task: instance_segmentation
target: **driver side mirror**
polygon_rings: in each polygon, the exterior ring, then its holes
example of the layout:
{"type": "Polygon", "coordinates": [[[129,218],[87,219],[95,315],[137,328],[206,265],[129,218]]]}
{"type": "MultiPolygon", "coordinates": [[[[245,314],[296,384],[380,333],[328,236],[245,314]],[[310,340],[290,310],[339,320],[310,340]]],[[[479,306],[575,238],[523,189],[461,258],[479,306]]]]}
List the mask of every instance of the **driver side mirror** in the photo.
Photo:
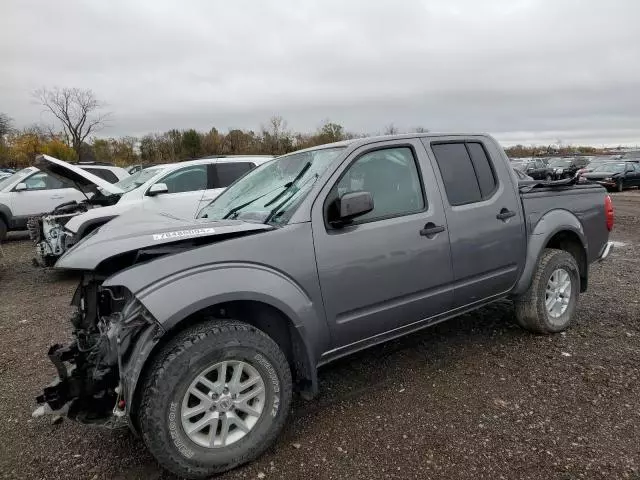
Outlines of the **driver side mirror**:
{"type": "Polygon", "coordinates": [[[153,185],[152,185],[147,192],[147,196],[155,196],[161,194],[165,194],[169,192],[167,185],[164,183],[157,183],[153,185]]]}
{"type": "Polygon", "coordinates": [[[28,190],[27,184],[25,182],[21,182],[16,185],[14,189],[15,192],[19,192],[28,190]]]}
{"type": "Polygon", "coordinates": [[[370,192],[362,191],[358,191],[344,194],[335,200],[330,211],[332,214],[329,219],[329,223],[334,227],[339,228],[349,223],[355,218],[363,215],[373,210],[374,206],[373,198],[370,192]]]}

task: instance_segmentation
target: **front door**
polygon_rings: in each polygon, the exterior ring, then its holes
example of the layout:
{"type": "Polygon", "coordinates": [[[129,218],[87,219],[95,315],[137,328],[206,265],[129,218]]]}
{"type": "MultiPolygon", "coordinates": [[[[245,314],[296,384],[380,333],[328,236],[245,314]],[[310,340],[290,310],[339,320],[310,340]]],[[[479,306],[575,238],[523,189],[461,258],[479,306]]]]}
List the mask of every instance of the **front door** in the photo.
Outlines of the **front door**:
{"type": "Polygon", "coordinates": [[[180,218],[191,219],[195,217],[198,207],[208,185],[208,164],[198,164],[196,165],[189,165],[171,172],[156,182],[166,184],[169,192],[150,196],[146,193],[143,203],[143,208],[146,209],[169,214],[180,218]]]}
{"type": "Polygon", "coordinates": [[[444,194],[445,210],[449,231],[454,280],[455,284],[454,303],[457,308],[509,291],[517,281],[519,266],[525,257],[526,242],[523,219],[521,213],[519,193],[512,183],[507,163],[496,145],[479,136],[477,140],[461,141],[453,137],[449,142],[424,140],[426,147],[432,151],[439,174],[439,183],[444,194]]]}
{"type": "Polygon", "coordinates": [[[320,282],[327,318],[332,329],[333,347],[337,348],[439,314],[451,308],[453,296],[451,287],[452,277],[448,235],[440,193],[434,187],[434,174],[423,147],[418,140],[409,139],[385,142],[355,150],[323,189],[314,205],[312,215],[313,236],[320,282]],[[375,209],[341,228],[333,228],[327,222],[329,206],[336,197],[357,189],[371,192],[375,209]]]}
{"type": "Polygon", "coordinates": [[[41,171],[37,171],[21,182],[27,186],[26,190],[12,192],[12,210],[15,217],[27,217],[51,212],[54,208],[63,203],[71,201],[80,201],[86,198],[80,191],[64,183],[60,180],[41,171]]]}

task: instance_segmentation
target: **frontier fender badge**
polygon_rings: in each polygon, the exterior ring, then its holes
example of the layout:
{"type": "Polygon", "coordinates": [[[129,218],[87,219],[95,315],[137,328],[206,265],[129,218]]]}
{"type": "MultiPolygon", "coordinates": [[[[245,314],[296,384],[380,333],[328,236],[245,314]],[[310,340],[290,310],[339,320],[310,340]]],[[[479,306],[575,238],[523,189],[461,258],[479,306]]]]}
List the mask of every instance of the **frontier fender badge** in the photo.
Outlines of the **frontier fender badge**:
{"type": "Polygon", "coordinates": [[[197,229],[182,230],[176,231],[168,232],[157,234],[153,234],[153,240],[156,241],[171,239],[175,239],[193,237],[207,235],[215,233],[215,228],[199,228],[197,229]]]}

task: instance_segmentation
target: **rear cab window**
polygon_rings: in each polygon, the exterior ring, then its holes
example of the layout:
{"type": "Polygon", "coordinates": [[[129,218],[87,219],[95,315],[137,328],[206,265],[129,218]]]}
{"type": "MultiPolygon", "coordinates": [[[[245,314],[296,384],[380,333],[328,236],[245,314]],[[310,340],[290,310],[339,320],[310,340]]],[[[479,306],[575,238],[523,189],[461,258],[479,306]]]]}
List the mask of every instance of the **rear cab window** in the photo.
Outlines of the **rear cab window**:
{"type": "Polygon", "coordinates": [[[497,189],[498,184],[494,168],[482,143],[477,141],[453,141],[455,142],[432,143],[431,148],[434,154],[444,184],[446,195],[451,206],[458,206],[482,201],[491,197],[497,189]]]}

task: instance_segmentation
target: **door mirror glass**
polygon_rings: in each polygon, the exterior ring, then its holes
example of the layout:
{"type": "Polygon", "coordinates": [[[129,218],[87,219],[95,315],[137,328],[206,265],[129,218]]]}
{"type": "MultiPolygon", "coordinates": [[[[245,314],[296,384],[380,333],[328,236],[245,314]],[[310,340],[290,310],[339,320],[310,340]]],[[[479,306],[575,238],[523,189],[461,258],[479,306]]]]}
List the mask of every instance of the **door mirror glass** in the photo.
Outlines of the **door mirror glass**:
{"type": "Polygon", "coordinates": [[[362,191],[358,191],[344,194],[335,200],[335,208],[332,210],[337,213],[338,218],[330,219],[330,223],[334,226],[339,227],[349,223],[356,217],[363,215],[372,211],[374,207],[373,197],[370,192],[362,191]]]}
{"type": "Polygon", "coordinates": [[[147,193],[148,196],[155,196],[161,194],[165,194],[169,192],[167,185],[164,183],[156,183],[150,187],[147,193]]]}
{"type": "Polygon", "coordinates": [[[24,182],[20,182],[22,183],[19,183],[15,186],[14,191],[18,192],[22,191],[26,191],[28,188],[26,183],[24,182]]]}

